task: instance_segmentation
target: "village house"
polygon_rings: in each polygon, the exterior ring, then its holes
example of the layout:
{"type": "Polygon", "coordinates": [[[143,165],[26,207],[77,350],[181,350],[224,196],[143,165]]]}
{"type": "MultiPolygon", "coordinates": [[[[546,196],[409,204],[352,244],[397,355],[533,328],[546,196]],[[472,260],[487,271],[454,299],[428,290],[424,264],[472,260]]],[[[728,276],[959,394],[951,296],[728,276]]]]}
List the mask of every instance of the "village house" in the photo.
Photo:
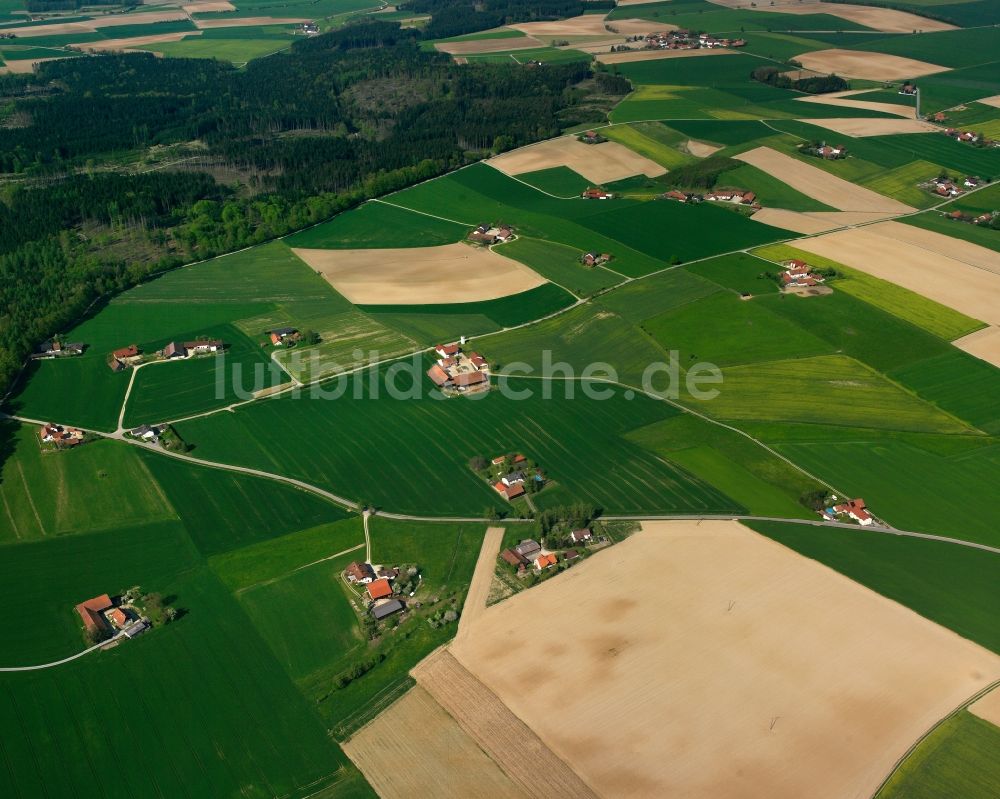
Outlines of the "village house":
{"type": "Polygon", "coordinates": [[[524,483],[526,478],[524,472],[520,471],[514,471],[502,477],[501,481],[505,486],[509,486],[524,483]]]}
{"type": "Polygon", "coordinates": [[[108,623],[102,614],[113,607],[112,599],[106,593],[76,605],[74,609],[80,617],[86,631],[108,630],[108,623]]]}
{"type": "Polygon", "coordinates": [[[293,343],[299,340],[301,336],[298,330],[293,327],[280,327],[266,332],[267,333],[273,346],[282,346],[288,343],[293,343]]]}
{"type": "Polygon", "coordinates": [[[501,480],[494,483],[494,489],[509,501],[524,496],[526,492],[523,483],[506,484],[501,480]]]}
{"type": "Polygon", "coordinates": [[[702,33],[695,36],[692,32],[682,29],[653,33],[646,36],[645,42],[646,48],[653,49],[688,50],[722,48],[726,47],[737,48],[746,46],[746,41],[741,38],[733,39],[723,38],[707,33],[702,33]]]}
{"type": "Polygon", "coordinates": [[[592,533],[590,529],[584,528],[582,529],[574,530],[570,533],[569,538],[573,543],[580,543],[588,541],[592,539],[592,533]]]}
{"type": "Polygon", "coordinates": [[[527,560],[533,560],[541,551],[541,547],[537,542],[532,539],[525,539],[513,548],[515,552],[527,560]]]}
{"type": "Polygon", "coordinates": [[[681,202],[687,202],[691,199],[691,195],[675,189],[667,192],[661,196],[665,199],[669,199],[681,202]]]}
{"type": "Polygon", "coordinates": [[[579,558],[580,556],[578,551],[574,549],[569,549],[564,552],[563,557],[565,561],[570,562],[579,558]]]}
{"type": "Polygon", "coordinates": [[[371,583],[375,578],[374,570],[370,564],[361,562],[352,562],[345,570],[345,574],[349,582],[353,583],[366,584],[371,583]]]}
{"type": "Polygon", "coordinates": [[[112,352],[112,357],[116,358],[123,361],[128,359],[138,357],[141,353],[141,351],[135,343],[130,345],[117,349],[112,352]]]}
{"type": "Polygon", "coordinates": [[[558,561],[557,556],[553,553],[546,553],[548,554],[539,555],[534,561],[534,565],[537,570],[542,571],[555,567],[558,561]]]}
{"type": "Polygon", "coordinates": [[[903,95],[907,95],[911,96],[917,94],[917,89],[916,85],[910,82],[906,82],[898,89],[898,94],[903,95]]]}
{"type": "Polygon", "coordinates": [[[810,287],[825,283],[825,278],[821,275],[811,272],[807,263],[798,259],[791,259],[783,262],[785,269],[781,276],[782,283],[785,288],[810,287]]]}
{"type": "Polygon", "coordinates": [[[731,202],[737,204],[752,205],[756,200],[756,196],[754,192],[736,188],[724,188],[705,194],[704,199],[711,201],[731,202]]]}
{"type": "Polygon", "coordinates": [[[39,430],[41,441],[45,443],[52,443],[58,448],[69,448],[77,446],[83,441],[85,434],[83,430],[77,428],[64,426],[51,423],[46,423],[39,430]]]}
{"type": "MultiPolygon", "coordinates": [[[[225,343],[220,340],[206,340],[201,340],[182,342],[171,342],[162,349],[162,356],[167,359],[180,358],[186,358],[193,355],[207,354],[217,352],[225,348],[225,343]]],[[[272,332],[272,342],[274,341],[272,332]]]]}
{"type": "Polygon", "coordinates": [[[613,193],[601,188],[595,187],[590,187],[583,191],[581,196],[585,199],[589,199],[604,200],[613,198],[613,193]]]}
{"type": "Polygon", "coordinates": [[[393,592],[391,584],[388,579],[380,578],[372,581],[366,584],[366,588],[369,598],[373,601],[380,599],[391,597],[393,592]]]}
{"type": "Polygon", "coordinates": [[[522,568],[528,563],[527,559],[512,549],[507,548],[500,553],[500,558],[508,564],[516,568],[522,568]]]}
{"type": "Polygon", "coordinates": [[[488,361],[477,352],[464,353],[462,347],[465,343],[464,336],[459,343],[439,344],[434,351],[439,357],[435,364],[428,369],[426,373],[430,380],[439,388],[457,393],[463,393],[488,389],[490,385],[490,370],[488,361]]]}
{"type": "Polygon", "coordinates": [[[187,357],[187,352],[183,344],[176,342],[171,342],[166,345],[162,351],[162,357],[166,359],[183,358],[187,357]]]}
{"type": "Polygon", "coordinates": [[[481,223],[468,235],[468,239],[476,243],[483,244],[488,246],[509,241],[515,237],[513,227],[500,223],[493,224],[489,223],[481,223]]]}
{"type": "Polygon", "coordinates": [[[86,345],[81,342],[64,343],[57,339],[53,339],[43,343],[38,348],[36,355],[51,357],[68,357],[80,355],[84,352],[86,345]]]}
{"type": "Polygon", "coordinates": [[[115,607],[106,612],[106,618],[111,622],[113,626],[119,629],[123,629],[129,622],[129,618],[121,608],[115,607]]]}
{"type": "Polygon", "coordinates": [[[844,503],[835,505],[832,509],[828,509],[828,513],[832,510],[833,514],[840,515],[846,515],[863,526],[868,526],[874,524],[874,519],[867,509],[865,501],[861,498],[857,498],[844,503]]]}
{"type": "Polygon", "coordinates": [[[579,141],[588,144],[596,144],[605,142],[608,140],[595,131],[591,130],[586,131],[578,137],[579,141]]]}
{"type": "Polygon", "coordinates": [[[376,604],[371,609],[371,614],[376,621],[379,621],[405,609],[405,606],[398,598],[376,604]]]}
{"type": "Polygon", "coordinates": [[[591,251],[584,254],[581,259],[583,264],[588,267],[592,267],[608,263],[612,257],[609,253],[600,253],[595,251],[591,251]]]}
{"type": "Polygon", "coordinates": [[[934,122],[941,123],[947,120],[947,115],[943,112],[940,111],[933,114],[932,119],[934,122]]]}
{"type": "Polygon", "coordinates": [[[949,178],[945,177],[937,177],[930,184],[933,188],[934,193],[943,197],[952,197],[961,195],[965,191],[961,188],[949,178]]]}
{"type": "Polygon", "coordinates": [[[976,176],[968,176],[963,180],[963,185],[968,188],[975,188],[979,186],[982,182],[980,178],[976,176]]]}
{"type": "Polygon", "coordinates": [[[163,431],[163,426],[144,424],[131,430],[130,433],[133,437],[152,443],[158,443],[159,439],[163,431]]]}
{"type": "Polygon", "coordinates": [[[832,160],[844,157],[847,152],[847,148],[842,145],[833,146],[827,145],[823,145],[818,150],[818,154],[825,159],[832,160]]]}

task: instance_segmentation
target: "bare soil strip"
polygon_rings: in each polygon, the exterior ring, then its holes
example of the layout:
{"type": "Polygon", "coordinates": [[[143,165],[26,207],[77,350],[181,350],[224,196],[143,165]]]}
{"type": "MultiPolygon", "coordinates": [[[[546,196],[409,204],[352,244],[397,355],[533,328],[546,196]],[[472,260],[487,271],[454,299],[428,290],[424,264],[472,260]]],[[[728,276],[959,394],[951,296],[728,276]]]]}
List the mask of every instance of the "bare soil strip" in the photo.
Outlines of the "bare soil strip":
{"type": "Polygon", "coordinates": [[[493,39],[436,43],[435,47],[438,51],[458,55],[462,55],[531,49],[546,46],[543,42],[528,36],[519,38],[493,39]]]}
{"type": "Polygon", "coordinates": [[[616,142],[606,142],[598,144],[585,144],[572,137],[562,137],[530,145],[489,159],[487,163],[508,175],[517,175],[558,166],[566,166],[596,184],[611,182],[640,174],[653,177],[666,173],[664,167],[616,142]]]}
{"type": "MultiPolygon", "coordinates": [[[[758,11],[794,14],[828,14],[860,24],[878,31],[898,33],[926,32],[955,29],[953,25],[906,12],[866,6],[817,2],[802,3],[795,0],[774,0],[766,4],[758,4],[752,7],[758,11]]],[[[750,8],[750,0],[709,0],[711,2],[731,8],[750,8]]]]}
{"type": "Polygon", "coordinates": [[[1000,108],[1000,95],[996,95],[989,97],[980,99],[976,101],[976,102],[991,106],[1000,108]]]}
{"type": "Polygon", "coordinates": [[[672,26],[640,19],[624,19],[606,20],[601,14],[586,14],[563,20],[520,23],[507,26],[513,29],[519,30],[528,35],[545,40],[552,37],[559,37],[589,35],[605,35],[609,33],[636,34],[663,30],[672,26]]]}
{"type": "Polygon", "coordinates": [[[883,212],[890,214],[900,214],[915,211],[911,207],[866,188],[854,184],[795,158],[767,147],[759,147],[734,157],[759,168],[802,193],[827,205],[842,211],[883,212]]]}
{"type": "Polygon", "coordinates": [[[95,30],[90,21],[83,23],[60,23],[48,25],[32,26],[9,28],[0,28],[0,33],[13,33],[19,39],[41,36],[72,34],[92,34],[95,30]]]}
{"type": "Polygon", "coordinates": [[[686,144],[687,150],[693,155],[700,158],[704,158],[712,155],[722,149],[722,147],[701,142],[694,140],[689,140],[686,144]]]}
{"type": "Polygon", "coordinates": [[[179,41],[189,36],[201,36],[201,31],[187,31],[119,39],[110,39],[75,45],[76,49],[94,52],[109,51],[122,51],[139,46],[158,43],[179,41]]]}
{"type": "MultiPolygon", "coordinates": [[[[417,665],[410,674],[457,721],[459,725],[528,796],[537,799],[598,799],[596,795],[567,764],[553,753],[532,730],[510,711],[506,705],[443,647],[417,665]]],[[[537,616],[531,626],[536,626],[539,620],[537,616]]],[[[575,698],[564,697],[571,704],[575,698]]]]}
{"type": "Polygon", "coordinates": [[[855,51],[834,48],[801,54],[795,57],[805,68],[829,74],[833,73],[846,77],[862,78],[872,80],[904,80],[931,74],[948,71],[947,67],[903,57],[879,53],[855,51]]]}
{"type": "MultiPolygon", "coordinates": [[[[848,95],[860,94],[863,92],[840,92],[836,94],[815,95],[811,97],[796,97],[795,99],[803,103],[817,103],[821,105],[833,105],[845,108],[864,108],[870,111],[879,111],[884,114],[890,114],[907,119],[916,119],[917,113],[916,109],[908,106],[891,103],[881,103],[868,100],[856,100],[848,95]]],[[[802,120],[810,123],[813,120],[802,120]]],[[[874,122],[878,120],[863,120],[874,122]]]]}
{"type": "Polygon", "coordinates": [[[900,285],[989,324],[1000,325],[1000,254],[957,239],[894,222],[885,222],[863,228],[841,231],[795,242],[798,248],[823,256],[900,285]]]}
{"type": "Polygon", "coordinates": [[[855,224],[873,222],[888,218],[892,214],[881,212],[876,213],[860,212],[798,212],[782,209],[764,208],[753,215],[752,220],[765,224],[804,234],[816,234],[855,224]]]}
{"type": "Polygon", "coordinates": [[[201,2],[193,2],[182,6],[183,10],[190,13],[225,12],[234,11],[235,7],[231,3],[226,0],[204,0],[201,2]]]}
{"type": "Polygon", "coordinates": [[[995,688],[989,693],[969,706],[969,711],[981,718],[999,727],[1000,727],[1000,688],[995,688]]]}
{"type": "Polygon", "coordinates": [[[312,21],[307,18],[281,18],[263,16],[254,17],[227,19],[198,19],[192,20],[199,29],[241,27],[248,27],[265,25],[297,24],[312,21]]]}
{"type": "MultiPolygon", "coordinates": [[[[642,531],[552,579],[488,608],[467,637],[452,644],[452,654],[600,795],[639,799],[653,796],[794,799],[834,799],[869,796],[909,746],[942,717],[1000,677],[1000,657],[823,566],[733,522],[644,522],[642,531]]],[[[449,668],[441,693],[475,721],[479,716],[453,689],[458,680],[449,668]]]]}
{"type": "Polygon", "coordinates": [[[466,799],[472,795],[501,799],[521,799],[528,795],[519,789],[422,687],[416,686],[341,746],[381,798],[392,799],[403,796],[466,799]]]}
{"type": "MultiPolygon", "coordinates": [[[[94,28],[112,27],[126,25],[134,25],[183,20],[188,20],[188,14],[180,9],[170,11],[146,12],[102,16],[87,20],[85,24],[94,28]]],[[[47,28],[52,26],[44,26],[47,28]]]]}
{"type": "Polygon", "coordinates": [[[485,610],[504,533],[504,527],[490,527],[486,531],[471,582],[462,611],[457,635],[461,636],[485,610]]]}
{"type": "Polygon", "coordinates": [[[623,63],[652,60],[729,55],[736,55],[735,51],[728,49],[711,49],[709,50],[638,50],[609,53],[601,53],[596,56],[596,60],[605,63],[623,63]]]}
{"type": "Polygon", "coordinates": [[[801,121],[837,132],[850,137],[861,137],[919,133],[940,132],[939,128],[925,121],[907,118],[898,119],[860,118],[830,118],[828,119],[805,119],[801,121]]]}
{"type": "Polygon", "coordinates": [[[17,74],[28,74],[33,72],[34,66],[37,64],[49,61],[60,60],[61,57],[57,57],[28,60],[11,60],[4,63],[10,73],[17,74]]]}
{"type": "Polygon", "coordinates": [[[546,280],[526,266],[491,250],[461,243],[434,247],[391,249],[330,250],[322,249],[292,249],[296,254],[331,283],[335,289],[353,303],[376,305],[412,305],[482,301],[517,294],[545,284],[546,280]]]}
{"type": "MultiPolygon", "coordinates": [[[[958,348],[995,366],[1000,367],[1000,327],[988,327],[958,339],[952,342],[958,348]]],[[[995,701],[1000,710],[1000,694],[995,701]]]]}

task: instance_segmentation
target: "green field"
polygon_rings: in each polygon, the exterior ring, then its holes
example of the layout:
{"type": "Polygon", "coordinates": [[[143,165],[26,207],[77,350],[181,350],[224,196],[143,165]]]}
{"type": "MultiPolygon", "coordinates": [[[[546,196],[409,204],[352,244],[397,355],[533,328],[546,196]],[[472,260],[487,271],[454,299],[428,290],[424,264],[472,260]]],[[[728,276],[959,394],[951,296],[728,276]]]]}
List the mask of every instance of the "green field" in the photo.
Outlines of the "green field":
{"type": "Polygon", "coordinates": [[[633,5],[616,9],[609,16],[611,20],[637,18],[660,22],[691,30],[708,30],[714,33],[751,32],[766,30],[820,31],[865,30],[864,26],[827,14],[807,14],[761,13],[752,9],[731,9],[705,2],[674,3],[667,7],[660,3],[633,5]]]}
{"type": "Polygon", "coordinates": [[[587,267],[580,263],[581,251],[558,243],[524,237],[520,237],[514,241],[504,245],[500,252],[505,256],[516,260],[527,265],[543,276],[581,297],[590,295],[596,292],[622,282],[623,278],[608,269],[616,269],[615,259],[610,262],[607,269],[600,266],[587,267]]]}
{"type": "Polygon", "coordinates": [[[284,241],[289,247],[338,249],[396,248],[434,246],[452,243],[462,240],[469,232],[471,226],[453,223],[419,214],[381,202],[369,202],[357,208],[341,214],[326,222],[287,237],[284,241]]]}
{"type": "Polygon", "coordinates": [[[138,49],[161,53],[165,56],[183,58],[213,58],[241,65],[253,59],[288,49],[292,43],[292,37],[251,39],[240,36],[232,38],[205,37],[198,35],[193,35],[176,42],[158,42],[154,44],[139,46],[138,49]]]}
{"type": "MultiPolygon", "coordinates": [[[[183,437],[194,444],[199,456],[270,469],[324,486],[349,497],[365,495],[367,500],[392,511],[449,515],[482,514],[487,507],[503,508],[495,492],[467,468],[468,458],[498,451],[522,451],[543,465],[547,473],[576,498],[613,510],[637,512],[678,508],[703,510],[733,508],[733,502],[706,484],[652,457],[621,439],[624,432],[676,413],[668,405],[639,397],[629,400],[620,393],[603,401],[586,398],[583,386],[570,385],[576,396],[569,400],[564,383],[553,386],[523,379],[509,381],[513,391],[533,391],[532,397],[519,401],[494,391],[473,400],[396,399],[387,396],[352,400],[361,379],[345,381],[345,396],[335,401],[277,399],[250,405],[233,413],[196,420],[178,426],[183,437]],[[476,436],[448,438],[445,431],[475,427],[476,436]],[[336,447],[317,448],[308,444],[318,438],[338,441],[336,447]],[[544,388],[551,389],[551,398],[544,398],[544,388]]],[[[483,348],[487,357],[494,358],[491,348],[483,348]]]]}
{"type": "Polygon", "coordinates": [[[1000,151],[995,148],[979,148],[969,144],[958,142],[942,134],[909,134],[905,135],[872,137],[870,142],[894,148],[912,159],[921,159],[947,168],[989,179],[1000,176],[1000,151]]]}
{"type": "Polygon", "coordinates": [[[828,355],[744,366],[722,368],[723,380],[717,397],[703,401],[690,400],[698,410],[723,420],[768,420],[934,432],[961,433],[969,430],[961,422],[901,389],[877,373],[867,369],[859,362],[843,355],[828,355]]]}
{"type": "Polygon", "coordinates": [[[1000,29],[988,27],[969,30],[950,30],[891,37],[874,37],[878,41],[864,42],[854,45],[850,49],[882,53],[910,58],[954,68],[975,66],[988,59],[989,54],[1000,52],[1000,29]]]}
{"type": "Polygon", "coordinates": [[[857,530],[825,530],[775,522],[749,522],[749,526],[807,557],[818,561],[844,574],[853,580],[1000,654],[1000,631],[994,621],[1000,611],[1000,595],[995,589],[1000,572],[996,558],[985,557],[974,550],[933,541],[888,536],[857,530]]]}
{"type": "Polygon", "coordinates": [[[617,125],[601,130],[602,135],[625,146],[659,164],[669,170],[693,161],[694,157],[681,151],[675,147],[683,143],[683,139],[674,135],[658,123],[640,123],[630,125],[617,125]]]}
{"type": "Polygon", "coordinates": [[[776,271],[774,267],[748,254],[739,253],[715,258],[685,267],[686,271],[711,281],[719,286],[735,292],[755,295],[776,295],[779,290],[776,282],[764,276],[764,272],[776,271]]]}
{"type": "Polygon", "coordinates": [[[1000,743],[1000,728],[965,710],[948,719],[932,732],[907,758],[877,795],[877,799],[935,799],[942,796],[960,796],[964,799],[989,799],[995,795],[1000,776],[1000,760],[996,756],[1000,743]]]}
{"type": "Polygon", "coordinates": [[[1000,390],[1000,370],[994,366],[956,349],[950,349],[942,354],[892,370],[887,373],[890,378],[904,384],[926,400],[963,419],[987,433],[1000,434],[1000,408],[994,400],[1000,390]]]}
{"type": "Polygon", "coordinates": [[[577,50],[548,47],[515,50],[482,54],[470,54],[464,57],[471,63],[481,62],[515,64],[524,64],[532,60],[544,63],[562,63],[576,61],[589,61],[593,58],[590,54],[577,50]]]}
{"type": "Polygon", "coordinates": [[[792,188],[779,179],[750,164],[746,164],[726,172],[720,177],[719,186],[732,186],[754,191],[759,201],[763,206],[800,211],[830,211],[834,209],[792,188]]]}
{"type": "Polygon", "coordinates": [[[984,226],[953,220],[936,210],[917,215],[907,216],[899,221],[928,230],[961,239],[986,248],[1000,251],[1000,231],[984,226]]]}
{"type": "Polygon", "coordinates": [[[118,442],[98,441],[62,451],[41,451],[37,426],[3,423],[0,427],[9,453],[0,464],[0,543],[17,543],[87,531],[176,519],[174,510],[136,450],[118,442]]]}
{"type": "Polygon", "coordinates": [[[997,62],[995,54],[988,54],[976,65],[927,76],[920,79],[922,113],[930,113],[998,94],[1000,90],[1000,78],[997,73],[997,62]]]}
{"type": "Polygon", "coordinates": [[[576,198],[593,183],[566,166],[559,166],[517,175],[517,179],[526,183],[542,191],[563,199],[576,198]]]}

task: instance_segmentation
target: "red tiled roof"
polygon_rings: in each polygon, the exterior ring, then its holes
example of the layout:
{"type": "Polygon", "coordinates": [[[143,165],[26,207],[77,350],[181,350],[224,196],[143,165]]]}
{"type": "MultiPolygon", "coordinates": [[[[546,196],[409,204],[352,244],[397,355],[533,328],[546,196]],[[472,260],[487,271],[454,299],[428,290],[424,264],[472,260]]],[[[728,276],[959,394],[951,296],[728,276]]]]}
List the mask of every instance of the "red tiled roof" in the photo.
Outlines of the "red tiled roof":
{"type": "Polygon", "coordinates": [[[392,592],[392,588],[388,579],[383,578],[373,581],[367,585],[367,590],[371,599],[374,600],[391,596],[392,592]]]}
{"type": "Polygon", "coordinates": [[[100,613],[112,607],[112,603],[110,597],[106,594],[85,601],[75,606],[75,610],[80,616],[87,630],[102,629],[108,627],[100,613]]]}
{"type": "Polygon", "coordinates": [[[117,359],[133,357],[139,354],[139,351],[137,345],[133,344],[126,347],[117,349],[112,352],[112,356],[117,359]]]}
{"type": "Polygon", "coordinates": [[[557,564],[557,557],[553,552],[548,554],[539,556],[535,561],[535,565],[540,569],[548,568],[557,564]]]}
{"type": "Polygon", "coordinates": [[[474,372],[464,373],[456,375],[452,379],[455,386],[462,387],[467,387],[477,385],[488,381],[487,376],[483,372],[476,371],[474,372]]]}
{"type": "Polygon", "coordinates": [[[448,383],[451,379],[442,367],[436,364],[427,371],[427,375],[437,386],[442,386],[448,383]]]}
{"type": "Polygon", "coordinates": [[[525,491],[523,484],[518,483],[510,486],[505,486],[505,492],[508,499],[512,499],[524,495],[525,491]]]}
{"type": "Polygon", "coordinates": [[[451,356],[460,351],[460,345],[456,343],[452,343],[448,344],[444,344],[436,346],[436,351],[443,354],[445,356],[451,356]]]}

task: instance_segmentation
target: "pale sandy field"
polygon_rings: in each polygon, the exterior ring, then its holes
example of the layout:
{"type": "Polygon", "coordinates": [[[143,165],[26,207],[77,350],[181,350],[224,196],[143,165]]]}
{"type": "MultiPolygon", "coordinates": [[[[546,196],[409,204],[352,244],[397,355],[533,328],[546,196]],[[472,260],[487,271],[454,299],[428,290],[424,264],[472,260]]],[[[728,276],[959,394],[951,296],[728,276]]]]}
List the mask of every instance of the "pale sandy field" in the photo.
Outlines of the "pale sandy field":
{"type": "MultiPolygon", "coordinates": [[[[817,2],[800,3],[795,0],[775,0],[766,4],[757,3],[753,10],[795,14],[829,14],[884,32],[911,33],[915,30],[925,32],[955,29],[953,25],[906,12],[866,6],[817,2]]],[[[731,8],[750,8],[749,0],[709,0],[711,2],[731,8]]]]}
{"type": "Polygon", "coordinates": [[[139,46],[165,42],[179,41],[189,36],[199,36],[201,31],[185,31],[183,32],[170,33],[118,39],[109,39],[75,45],[75,49],[95,52],[106,51],[122,51],[139,46]]]}
{"type": "Polygon", "coordinates": [[[94,29],[89,21],[85,23],[59,23],[47,25],[9,28],[0,28],[0,33],[14,33],[18,39],[41,36],[88,33],[93,33],[94,29]]]}
{"type": "Polygon", "coordinates": [[[281,18],[263,16],[254,17],[227,19],[200,19],[192,20],[196,26],[201,29],[239,27],[265,25],[297,24],[312,21],[307,18],[281,18]]]}
{"type": "Polygon", "coordinates": [[[82,24],[95,28],[98,28],[155,23],[189,19],[187,13],[182,10],[178,9],[170,11],[157,11],[101,16],[89,20],[82,24]]]}
{"type": "Polygon", "coordinates": [[[798,248],[809,251],[898,284],[991,325],[1000,325],[1000,254],[957,239],[895,222],[885,222],[858,229],[841,231],[795,242],[798,248]]]}
{"type": "Polygon", "coordinates": [[[775,208],[762,208],[751,217],[755,221],[804,234],[816,234],[851,225],[873,222],[885,219],[893,214],[881,212],[877,213],[838,211],[834,212],[799,212],[775,208]]]}
{"type": "Polygon", "coordinates": [[[1000,95],[996,95],[989,97],[980,99],[975,102],[977,102],[994,107],[1000,107],[1000,95]]]}
{"type": "Polygon", "coordinates": [[[187,4],[182,6],[183,10],[190,13],[225,12],[234,11],[235,7],[231,3],[224,0],[205,0],[202,2],[196,2],[187,4]]]}
{"type": "Polygon", "coordinates": [[[619,19],[608,21],[599,14],[586,14],[562,20],[519,23],[508,26],[513,29],[519,30],[528,35],[544,39],[554,37],[589,35],[605,35],[609,33],[609,25],[616,32],[622,34],[634,34],[652,32],[666,29],[663,25],[650,21],[635,19],[619,19]]]}
{"type": "Polygon", "coordinates": [[[610,797],[833,799],[869,796],[907,748],[939,719],[1000,676],[999,657],[837,573],[733,522],[646,522],[643,531],[546,582],[487,609],[468,636],[451,644],[451,651],[599,795],[610,797]]]}
{"type": "Polygon", "coordinates": [[[424,248],[337,250],[296,248],[292,251],[326,279],[340,293],[354,304],[391,304],[410,305],[480,301],[517,294],[545,284],[546,280],[524,265],[490,250],[461,243],[424,248]]]}
{"type": "Polygon", "coordinates": [[[458,636],[463,635],[465,631],[473,625],[485,609],[495,569],[495,565],[503,538],[505,528],[489,527],[485,534],[459,622],[458,636]]]}
{"type": "Polygon", "coordinates": [[[694,140],[688,140],[686,144],[687,150],[693,155],[700,158],[708,157],[722,149],[721,147],[694,140]]]}
{"type": "MultiPolygon", "coordinates": [[[[988,327],[951,342],[958,348],[995,366],[1000,367],[1000,327],[988,327]]],[[[995,701],[1000,709],[1000,694],[995,701]]]]}
{"type": "Polygon", "coordinates": [[[845,77],[852,77],[873,80],[903,80],[946,71],[948,68],[930,63],[888,54],[846,50],[835,48],[800,54],[795,57],[805,68],[827,73],[833,73],[845,77]]]}
{"type": "Polygon", "coordinates": [[[572,137],[562,137],[530,145],[489,159],[487,163],[508,175],[516,175],[559,166],[566,166],[596,184],[614,181],[641,174],[652,177],[666,173],[665,168],[616,142],[606,142],[598,144],[585,144],[572,137]]]}
{"type": "Polygon", "coordinates": [[[842,211],[879,212],[898,214],[913,211],[911,207],[866,188],[854,184],[795,158],[767,147],[759,147],[734,157],[757,167],[774,176],[793,188],[827,205],[842,211]]]}
{"type": "Polygon", "coordinates": [[[467,799],[470,795],[502,799],[521,799],[528,796],[514,784],[422,687],[416,686],[341,746],[378,794],[386,799],[401,797],[440,797],[444,799],[467,799]]]}
{"type": "Polygon", "coordinates": [[[996,688],[982,698],[973,703],[969,708],[970,711],[981,718],[999,727],[1000,727],[1000,688],[996,688]]]}
{"type": "Polygon", "coordinates": [[[842,107],[860,108],[890,114],[908,119],[916,119],[915,108],[896,104],[874,101],[868,101],[861,99],[856,99],[854,95],[863,96],[868,90],[854,90],[843,92],[795,98],[799,101],[842,107]]]}
{"type": "Polygon", "coordinates": [[[485,53],[537,48],[545,46],[543,42],[530,37],[499,39],[491,39],[438,43],[434,46],[438,51],[452,54],[468,54],[485,53]]]}
{"type": "Polygon", "coordinates": [[[32,72],[35,65],[49,61],[60,60],[60,57],[47,58],[28,60],[14,60],[6,61],[5,65],[9,72],[13,74],[28,74],[32,72]]]}
{"type": "Polygon", "coordinates": [[[801,120],[851,137],[863,137],[902,134],[937,132],[941,129],[923,120],[909,119],[850,118],[829,118],[801,120]]]}
{"type": "MultiPolygon", "coordinates": [[[[442,647],[420,662],[411,672],[420,687],[425,689],[500,768],[530,799],[597,799],[597,795],[577,775],[565,760],[561,759],[487,687],[452,656],[448,648],[442,647]]],[[[537,629],[540,617],[533,619],[532,629],[537,629]]],[[[489,794],[475,794],[486,798],[489,794]]]]}
{"type": "Polygon", "coordinates": [[[725,55],[735,55],[735,51],[727,49],[681,50],[644,50],[623,51],[611,53],[602,53],[597,56],[597,60],[603,63],[625,63],[641,61],[725,55]]]}

